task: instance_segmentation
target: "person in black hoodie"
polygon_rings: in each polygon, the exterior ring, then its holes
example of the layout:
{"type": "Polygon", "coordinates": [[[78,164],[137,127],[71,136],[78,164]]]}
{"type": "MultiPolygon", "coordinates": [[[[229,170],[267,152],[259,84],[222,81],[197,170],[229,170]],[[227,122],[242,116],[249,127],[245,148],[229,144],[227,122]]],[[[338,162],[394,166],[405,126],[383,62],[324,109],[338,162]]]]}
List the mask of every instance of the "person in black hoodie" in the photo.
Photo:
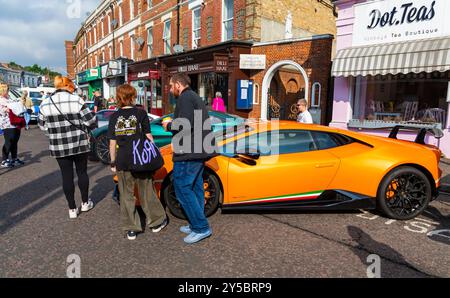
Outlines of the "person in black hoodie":
{"type": "Polygon", "coordinates": [[[205,199],[204,195],[203,176],[205,161],[214,156],[215,151],[215,140],[212,135],[211,122],[205,105],[201,98],[189,87],[191,82],[188,76],[183,74],[176,74],[170,79],[171,92],[177,100],[175,109],[173,122],[164,121],[163,124],[166,130],[172,132],[174,136],[172,140],[174,169],[173,170],[173,182],[177,198],[186,214],[190,225],[181,227],[180,231],[189,235],[184,239],[185,243],[192,244],[212,236],[212,231],[204,212],[204,205],[205,199]]]}

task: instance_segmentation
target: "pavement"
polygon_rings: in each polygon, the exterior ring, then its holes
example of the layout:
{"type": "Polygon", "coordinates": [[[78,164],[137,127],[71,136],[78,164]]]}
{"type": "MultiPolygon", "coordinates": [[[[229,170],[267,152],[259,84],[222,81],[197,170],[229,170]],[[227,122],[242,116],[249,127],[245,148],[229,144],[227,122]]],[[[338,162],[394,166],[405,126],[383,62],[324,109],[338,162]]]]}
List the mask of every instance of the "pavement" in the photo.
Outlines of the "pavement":
{"type": "MultiPolygon", "coordinates": [[[[183,244],[183,235],[177,230],[186,223],[172,217],[169,226],[157,235],[148,230],[133,242],[126,239],[119,227],[119,207],[112,199],[113,183],[109,168],[97,162],[89,162],[89,169],[91,195],[96,204],[96,208],[72,221],[68,219],[67,204],[62,193],[61,180],[56,161],[49,156],[47,138],[35,127],[28,131],[24,131],[19,145],[20,155],[26,162],[25,166],[8,170],[0,169],[0,277],[66,277],[74,256],[79,257],[81,267],[81,277],[245,277],[249,278],[282,277],[350,277],[365,278],[374,259],[379,257],[381,277],[450,277],[450,197],[441,196],[429,206],[425,213],[416,219],[404,222],[386,219],[374,212],[359,211],[342,213],[307,212],[258,214],[218,213],[209,219],[214,233],[210,239],[193,246],[183,244]]],[[[447,179],[450,174],[450,162],[444,159],[441,165],[447,179]]],[[[4,143],[0,137],[0,147],[4,143]]],[[[79,191],[76,198],[80,202],[79,191]]]]}

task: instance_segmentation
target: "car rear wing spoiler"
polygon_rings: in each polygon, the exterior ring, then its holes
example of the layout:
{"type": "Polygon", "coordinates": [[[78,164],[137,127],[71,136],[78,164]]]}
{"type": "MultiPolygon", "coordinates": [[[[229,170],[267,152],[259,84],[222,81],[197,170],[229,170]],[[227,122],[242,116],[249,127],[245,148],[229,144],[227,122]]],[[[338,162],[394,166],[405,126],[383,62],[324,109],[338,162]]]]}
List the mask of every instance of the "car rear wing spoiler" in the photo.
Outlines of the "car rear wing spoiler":
{"type": "Polygon", "coordinates": [[[392,130],[389,135],[389,138],[396,139],[398,134],[400,130],[418,130],[418,133],[415,140],[415,143],[425,145],[425,138],[428,132],[432,135],[437,139],[441,139],[444,135],[442,130],[438,128],[423,128],[415,126],[401,125],[396,125],[392,130]]]}

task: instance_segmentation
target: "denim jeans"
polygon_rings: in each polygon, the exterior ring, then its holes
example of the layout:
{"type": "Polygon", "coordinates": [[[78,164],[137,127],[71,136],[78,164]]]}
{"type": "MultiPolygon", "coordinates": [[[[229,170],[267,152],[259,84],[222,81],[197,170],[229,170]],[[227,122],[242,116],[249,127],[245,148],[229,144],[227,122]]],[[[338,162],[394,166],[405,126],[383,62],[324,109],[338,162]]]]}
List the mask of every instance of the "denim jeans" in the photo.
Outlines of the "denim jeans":
{"type": "Polygon", "coordinates": [[[181,162],[174,162],[173,175],[173,182],[177,198],[181,205],[189,221],[191,230],[196,233],[205,233],[210,229],[208,221],[204,213],[204,204],[205,204],[203,175],[204,169],[204,161],[183,161],[181,162]]]}

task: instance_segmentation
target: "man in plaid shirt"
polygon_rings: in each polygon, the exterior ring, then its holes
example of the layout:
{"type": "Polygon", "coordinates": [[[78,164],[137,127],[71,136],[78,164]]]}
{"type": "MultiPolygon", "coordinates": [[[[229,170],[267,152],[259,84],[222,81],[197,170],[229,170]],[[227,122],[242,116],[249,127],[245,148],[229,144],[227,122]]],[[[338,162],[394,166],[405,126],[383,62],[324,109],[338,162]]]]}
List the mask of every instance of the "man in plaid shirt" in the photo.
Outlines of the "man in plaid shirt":
{"type": "Polygon", "coordinates": [[[87,106],[79,96],[73,94],[75,88],[73,83],[68,78],[56,77],[55,80],[56,93],[49,98],[44,99],[41,104],[38,123],[40,128],[48,133],[50,144],[49,148],[52,156],[55,157],[61,170],[63,181],[63,189],[69,205],[69,217],[73,219],[78,217],[79,211],[76,205],[74,197],[75,190],[73,170],[75,164],[78,180],[78,184],[81,192],[83,204],[80,211],[87,212],[93,208],[93,203],[89,198],[89,178],[87,172],[87,167],[88,155],[90,151],[88,129],[96,128],[96,116],[87,106]]]}

